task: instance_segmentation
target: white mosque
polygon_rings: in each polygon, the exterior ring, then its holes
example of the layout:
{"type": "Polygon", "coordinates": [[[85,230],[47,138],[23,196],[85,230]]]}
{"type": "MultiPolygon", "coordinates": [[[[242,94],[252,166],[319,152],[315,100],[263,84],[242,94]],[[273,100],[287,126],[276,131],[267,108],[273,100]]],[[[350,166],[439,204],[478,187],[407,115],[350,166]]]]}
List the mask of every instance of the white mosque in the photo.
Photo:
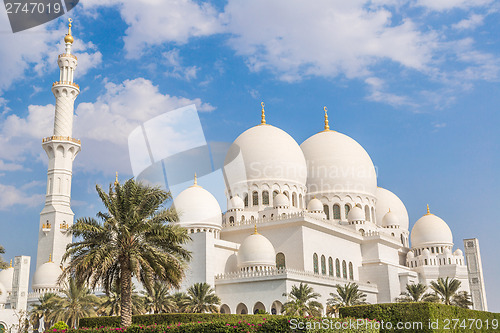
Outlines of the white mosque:
{"type": "MultiPolygon", "coordinates": [[[[452,231],[445,221],[428,211],[416,221],[410,233],[408,213],[403,202],[389,190],[378,187],[374,165],[368,153],[353,139],[329,128],[326,107],[324,130],[312,136],[300,145],[287,132],[266,123],[263,105],[260,124],[247,130],[236,139],[227,153],[224,170],[228,210],[223,213],[215,197],[194,180],[194,184],[183,191],[174,199],[174,205],[180,216],[179,224],[186,228],[192,239],[188,246],[193,255],[183,284],[184,288],[196,282],[206,282],[213,285],[222,302],[221,313],[253,313],[261,309],[273,314],[279,313],[292,286],[305,282],[323,296],[318,300],[324,304],[336,285],[355,282],[366,295],[369,303],[394,302],[408,284],[420,282],[426,284],[442,276],[461,280],[461,289],[471,293],[474,309],[487,310],[485,290],[478,241],[474,238],[464,240],[464,251],[454,247],[452,231]]],[[[74,102],[80,91],[73,79],[78,58],[72,53],[71,21],[65,39],[65,52],[59,56],[60,78],[52,87],[56,102],[53,136],[43,139],[42,146],[49,158],[46,199],[40,218],[36,271],[29,291],[30,256],[16,256],[10,268],[0,271],[0,333],[16,324],[18,311],[28,309],[43,293],[59,291],[57,279],[61,272],[61,260],[67,244],[72,240],[66,231],[73,223],[73,213],[70,206],[72,162],[80,150],[80,141],[72,137],[74,102]]]]}

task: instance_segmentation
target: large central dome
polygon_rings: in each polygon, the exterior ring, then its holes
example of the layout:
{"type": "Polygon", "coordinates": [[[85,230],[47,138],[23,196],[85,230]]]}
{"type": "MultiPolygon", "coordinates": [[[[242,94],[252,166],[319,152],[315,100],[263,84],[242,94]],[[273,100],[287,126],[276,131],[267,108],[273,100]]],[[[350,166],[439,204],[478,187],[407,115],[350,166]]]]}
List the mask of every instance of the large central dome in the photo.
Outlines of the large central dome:
{"type": "Polygon", "coordinates": [[[251,128],[241,134],[232,144],[226,156],[224,166],[224,172],[226,179],[229,193],[237,188],[255,183],[261,183],[266,182],[270,185],[276,182],[281,185],[285,184],[305,187],[307,175],[307,171],[306,162],[303,153],[296,141],[288,134],[284,131],[276,127],[266,124],[262,124],[251,128]]]}
{"type": "Polygon", "coordinates": [[[348,136],[334,131],[327,130],[316,134],[306,140],[301,146],[302,150],[307,161],[308,169],[307,187],[309,195],[332,194],[347,194],[352,193],[369,195],[374,197],[376,195],[377,183],[375,168],[370,157],[360,144],[348,136]]]}

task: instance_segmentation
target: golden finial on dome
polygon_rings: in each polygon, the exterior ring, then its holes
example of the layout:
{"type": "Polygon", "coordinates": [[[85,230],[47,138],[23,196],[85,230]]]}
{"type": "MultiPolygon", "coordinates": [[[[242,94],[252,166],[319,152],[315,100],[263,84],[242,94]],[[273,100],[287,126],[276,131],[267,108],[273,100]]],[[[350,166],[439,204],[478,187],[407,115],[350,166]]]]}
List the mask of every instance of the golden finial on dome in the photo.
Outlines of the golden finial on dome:
{"type": "Polygon", "coordinates": [[[324,122],[325,124],[324,131],[330,131],[329,123],[328,119],[328,115],[327,112],[328,110],[326,106],[324,106],[324,108],[323,108],[325,113],[324,118],[325,118],[324,122]]]}
{"type": "Polygon", "coordinates": [[[115,180],[114,185],[117,186],[119,185],[118,176],[118,172],[116,172],[115,175],[115,180]]]}
{"type": "Polygon", "coordinates": [[[12,265],[12,259],[10,259],[10,264],[9,268],[10,268],[14,267],[12,265]]]}
{"type": "Polygon", "coordinates": [[[265,105],[264,102],[261,102],[262,109],[261,112],[261,124],[266,124],[265,115],[265,108],[264,110],[265,105]]]}
{"type": "Polygon", "coordinates": [[[427,204],[427,211],[426,215],[432,215],[432,213],[430,213],[429,204],[427,204]]]}
{"type": "Polygon", "coordinates": [[[64,39],[65,43],[70,43],[72,44],[74,40],[71,33],[72,21],[74,21],[70,18],[68,18],[68,23],[69,21],[68,28],[68,33],[66,34],[64,39]]]}
{"type": "Polygon", "coordinates": [[[49,254],[49,261],[47,262],[52,263],[53,262],[52,259],[52,254],[49,254]]]}
{"type": "Polygon", "coordinates": [[[197,175],[195,172],[194,177],[194,185],[197,185],[197,175]]]}
{"type": "Polygon", "coordinates": [[[254,227],[254,233],[252,234],[257,235],[259,234],[257,230],[257,224],[255,224],[254,227]]]}

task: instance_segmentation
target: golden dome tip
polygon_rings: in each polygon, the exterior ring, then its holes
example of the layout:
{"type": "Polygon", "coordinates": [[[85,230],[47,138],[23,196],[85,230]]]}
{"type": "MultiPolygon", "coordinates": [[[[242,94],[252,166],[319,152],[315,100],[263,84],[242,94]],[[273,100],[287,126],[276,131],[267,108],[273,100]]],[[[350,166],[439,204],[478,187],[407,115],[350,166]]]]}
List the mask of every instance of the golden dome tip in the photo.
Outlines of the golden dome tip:
{"type": "Polygon", "coordinates": [[[66,34],[64,39],[65,43],[73,43],[74,39],[72,36],[71,32],[72,22],[73,20],[70,18],[68,18],[68,23],[69,21],[68,28],[68,33],[66,34]]]}
{"type": "Polygon", "coordinates": [[[264,102],[261,102],[261,108],[262,106],[261,115],[261,124],[266,124],[265,115],[265,108],[264,110],[265,105],[264,102]]]}

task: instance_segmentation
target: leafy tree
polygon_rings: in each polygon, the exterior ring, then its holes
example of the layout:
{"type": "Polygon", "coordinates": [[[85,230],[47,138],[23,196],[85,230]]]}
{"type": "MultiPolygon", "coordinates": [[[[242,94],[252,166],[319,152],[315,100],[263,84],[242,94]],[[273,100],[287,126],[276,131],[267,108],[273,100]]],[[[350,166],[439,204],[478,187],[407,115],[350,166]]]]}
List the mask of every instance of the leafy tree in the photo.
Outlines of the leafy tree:
{"type": "Polygon", "coordinates": [[[96,296],[83,284],[78,283],[76,279],[70,277],[66,289],[62,290],[62,296],[57,296],[51,297],[48,303],[55,308],[49,317],[50,320],[59,321],[63,321],[67,323],[72,327],[76,327],[80,318],[97,315],[95,310],[100,304],[100,299],[96,296]]]}
{"type": "MultiPolygon", "coordinates": [[[[4,261],[1,255],[5,253],[5,251],[4,247],[0,245],[0,269],[3,269],[8,268],[8,264],[4,261]]],[[[1,294],[1,290],[0,292],[1,294]]]]}
{"type": "Polygon", "coordinates": [[[290,300],[284,304],[282,312],[286,315],[295,315],[302,316],[307,315],[316,316],[320,316],[323,308],[322,304],[315,300],[321,295],[314,292],[313,288],[301,282],[299,286],[292,286],[291,293],[284,293],[283,296],[287,296],[290,300]]]}
{"type": "Polygon", "coordinates": [[[144,291],[140,292],[144,295],[144,302],[146,310],[150,313],[165,313],[172,312],[177,308],[177,304],[174,301],[169,294],[169,288],[166,284],[156,281],[151,291],[144,291]]]}
{"type": "Polygon", "coordinates": [[[428,287],[420,282],[416,284],[406,284],[406,292],[401,293],[401,296],[395,299],[398,302],[439,302],[440,300],[436,294],[432,293],[425,293],[428,287]]]}
{"type": "Polygon", "coordinates": [[[130,179],[122,185],[117,181],[109,187],[108,194],[97,184],[96,189],[107,211],[97,213],[97,220],[93,218],[81,218],[69,229],[79,241],[69,244],[63,260],[70,259],[68,268],[65,273],[73,272],[80,281],[87,281],[92,288],[101,283],[107,294],[114,283],[119,282],[121,299],[120,313],[122,326],[130,326],[132,319],[132,279],[134,275],[149,291],[156,280],[163,281],[178,288],[184,275],[185,262],[191,258],[190,252],[182,247],[191,239],[185,229],[171,223],[177,219],[174,209],[165,209],[163,205],[166,200],[171,198],[170,193],[155,187],[148,186],[130,179]]]}
{"type": "Polygon", "coordinates": [[[450,305],[452,304],[452,300],[455,295],[460,287],[461,283],[458,279],[450,279],[447,276],[446,279],[440,278],[436,281],[431,281],[430,285],[431,289],[435,291],[439,296],[444,304],[450,305]]]}
{"type": "Polygon", "coordinates": [[[34,327],[39,328],[39,324],[41,319],[43,319],[45,328],[51,327],[52,321],[48,318],[51,318],[53,311],[56,309],[52,300],[57,295],[54,293],[45,293],[43,296],[39,297],[38,302],[32,305],[29,315],[34,327]]]}
{"type": "Polygon", "coordinates": [[[468,308],[474,304],[471,300],[471,295],[466,291],[461,291],[457,293],[452,297],[452,304],[463,308],[468,308]]]}
{"type": "MultiPolygon", "coordinates": [[[[97,311],[98,315],[114,316],[120,314],[121,304],[120,289],[116,282],[110,290],[108,294],[100,297],[101,301],[100,307],[97,311]]],[[[144,298],[142,297],[134,291],[134,287],[132,287],[132,314],[135,315],[142,314],[146,312],[144,304],[144,298]]]]}
{"type": "Polygon", "coordinates": [[[189,300],[187,308],[189,312],[196,313],[207,313],[205,312],[218,313],[220,308],[217,306],[221,304],[220,298],[215,294],[214,290],[208,283],[204,282],[202,283],[196,283],[187,289],[187,293],[189,300]]]}
{"type": "Polygon", "coordinates": [[[331,298],[327,300],[329,304],[335,305],[337,304],[343,307],[362,304],[366,304],[366,294],[359,290],[359,286],[355,283],[348,283],[344,285],[337,284],[335,287],[338,294],[330,293],[331,298]]]}
{"type": "Polygon", "coordinates": [[[178,313],[182,313],[187,311],[190,302],[190,298],[189,297],[186,293],[182,292],[177,292],[169,296],[169,299],[173,302],[174,306],[172,310],[172,312],[178,313]]]}

